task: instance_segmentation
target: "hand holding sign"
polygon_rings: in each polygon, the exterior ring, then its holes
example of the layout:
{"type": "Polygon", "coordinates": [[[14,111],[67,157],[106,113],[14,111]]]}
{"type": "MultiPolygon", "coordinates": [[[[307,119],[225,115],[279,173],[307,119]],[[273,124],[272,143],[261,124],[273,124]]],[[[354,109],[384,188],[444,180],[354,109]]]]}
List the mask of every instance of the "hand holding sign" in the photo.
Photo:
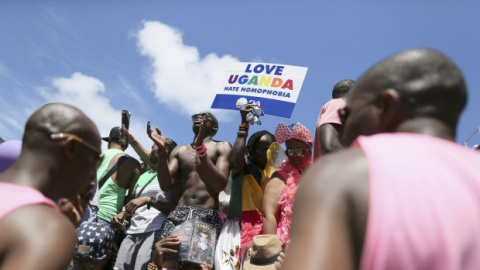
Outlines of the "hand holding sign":
{"type": "Polygon", "coordinates": [[[224,77],[222,84],[222,88],[218,90],[211,108],[221,108],[225,109],[238,110],[238,103],[245,103],[248,99],[248,103],[256,104],[266,114],[288,118],[290,117],[292,113],[306,75],[307,68],[294,66],[274,64],[256,63],[233,63],[224,77]]]}

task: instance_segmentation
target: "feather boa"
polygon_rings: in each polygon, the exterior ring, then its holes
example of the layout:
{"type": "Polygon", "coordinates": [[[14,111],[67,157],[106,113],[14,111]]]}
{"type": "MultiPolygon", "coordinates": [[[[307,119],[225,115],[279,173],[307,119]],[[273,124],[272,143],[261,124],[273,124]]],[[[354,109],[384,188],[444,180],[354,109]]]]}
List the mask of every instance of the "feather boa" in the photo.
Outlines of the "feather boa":
{"type": "MultiPolygon", "coordinates": [[[[287,247],[290,241],[290,237],[289,234],[291,226],[292,217],[292,213],[295,196],[301,176],[301,172],[296,168],[292,166],[287,161],[282,164],[282,169],[286,174],[286,184],[283,188],[279,203],[280,209],[280,213],[279,222],[277,226],[279,233],[279,237],[283,245],[287,247]]],[[[308,165],[312,164],[312,159],[310,159],[308,165]]]]}
{"type": "Polygon", "coordinates": [[[262,224],[263,226],[263,218],[261,214],[258,210],[253,210],[249,211],[242,211],[241,229],[242,227],[241,234],[241,247],[252,247],[252,240],[254,236],[261,235],[263,232],[262,224]]]}

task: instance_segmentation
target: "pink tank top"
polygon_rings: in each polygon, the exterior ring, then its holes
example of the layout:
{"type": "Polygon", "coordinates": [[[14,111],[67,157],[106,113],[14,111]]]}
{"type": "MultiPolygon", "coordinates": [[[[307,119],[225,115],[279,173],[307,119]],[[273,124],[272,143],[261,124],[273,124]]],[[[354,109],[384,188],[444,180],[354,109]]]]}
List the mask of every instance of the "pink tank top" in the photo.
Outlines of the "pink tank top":
{"type": "Polygon", "coordinates": [[[375,270],[379,269],[398,270],[434,269],[439,270],[480,270],[480,154],[455,143],[419,134],[396,133],[361,137],[356,142],[361,147],[368,160],[370,180],[370,198],[368,219],[361,264],[361,270],[375,270]]]}
{"type": "Polygon", "coordinates": [[[14,184],[6,183],[0,183],[0,219],[1,219],[11,212],[25,206],[42,204],[53,208],[58,209],[57,205],[51,200],[47,198],[39,191],[29,187],[14,184]]]}

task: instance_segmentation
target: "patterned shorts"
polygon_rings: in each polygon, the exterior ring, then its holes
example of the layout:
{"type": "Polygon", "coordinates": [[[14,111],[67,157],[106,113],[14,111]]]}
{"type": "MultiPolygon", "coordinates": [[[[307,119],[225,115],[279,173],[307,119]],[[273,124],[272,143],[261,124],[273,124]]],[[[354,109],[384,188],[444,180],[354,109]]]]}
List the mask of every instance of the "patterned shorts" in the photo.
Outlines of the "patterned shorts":
{"type": "Polygon", "coordinates": [[[186,221],[191,219],[196,218],[213,226],[216,230],[216,238],[217,242],[220,233],[223,226],[223,223],[216,210],[208,208],[204,208],[196,206],[181,205],[176,207],[168,216],[162,225],[159,231],[155,236],[154,244],[155,243],[169,235],[173,231],[174,227],[186,221]]]}

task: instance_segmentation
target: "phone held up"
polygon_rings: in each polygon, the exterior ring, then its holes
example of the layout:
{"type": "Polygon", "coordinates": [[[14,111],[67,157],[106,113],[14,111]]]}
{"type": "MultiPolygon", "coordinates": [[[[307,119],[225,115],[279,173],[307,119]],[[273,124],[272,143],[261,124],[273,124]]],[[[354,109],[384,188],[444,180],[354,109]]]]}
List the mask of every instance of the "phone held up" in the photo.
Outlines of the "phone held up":
{"type": "MultiPolygon", "coordinates": [[[[122,110],[121,119],[121,127],[123,127],[124,126],[127,131],[129,128],[130,119],[131,113],[129,110],[122,110]]],[[[122,145],[126,145],[128,144],[126,132],[123,132],[123,128],[120,128],[120,142],[122,145]]]]}

